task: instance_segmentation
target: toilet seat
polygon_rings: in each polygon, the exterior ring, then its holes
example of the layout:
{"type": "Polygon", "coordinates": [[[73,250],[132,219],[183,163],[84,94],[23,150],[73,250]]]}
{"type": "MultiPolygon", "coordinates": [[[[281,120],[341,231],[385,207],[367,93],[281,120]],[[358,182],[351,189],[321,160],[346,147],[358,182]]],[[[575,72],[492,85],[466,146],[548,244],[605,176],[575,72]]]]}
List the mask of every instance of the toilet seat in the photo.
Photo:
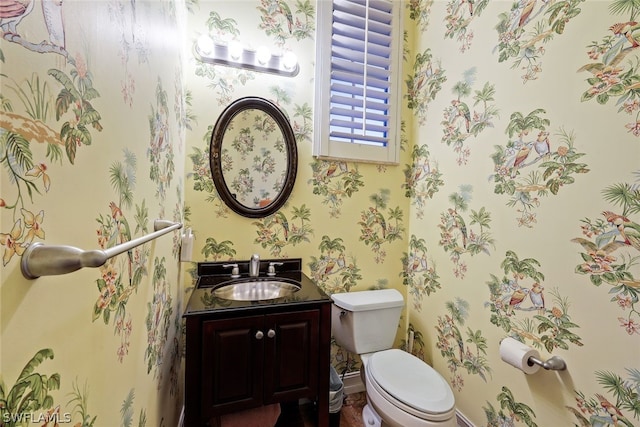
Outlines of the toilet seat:
{"type": "Polygon", "coordinates": [[[449,385],[440,374],[427,364],[413,355],[398,349],[391,349],[369,354],[365,369],[370,384],[378,394],[394,406],[405,412],[423,420],[438,422],[448,420],[454,417],[454,411],[455,400],[449,385]]]}

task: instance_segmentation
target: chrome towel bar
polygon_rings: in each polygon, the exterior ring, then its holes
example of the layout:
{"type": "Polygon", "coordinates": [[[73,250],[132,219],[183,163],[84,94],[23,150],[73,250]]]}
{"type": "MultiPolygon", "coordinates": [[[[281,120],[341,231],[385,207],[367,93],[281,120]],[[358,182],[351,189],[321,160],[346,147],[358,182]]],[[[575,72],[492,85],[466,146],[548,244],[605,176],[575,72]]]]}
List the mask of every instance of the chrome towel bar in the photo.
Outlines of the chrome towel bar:
{"type": "Polygon", "coordinates": [[[183,227],[182,223],[159,219],[154,221],[154,232],[131,240],[104,250],[96,250],[84,251],[76,247],[64,245],[45,245],[39,242],[33,243],[27,248],[23,254],[21,262],[21,270],[24,277],[28,279],[33,279],[43,276],[67,274],[85,267],[100,267],[109,259],[115,256],[128,251],[135,247],[157,238],[169,232],[183,227]]]}

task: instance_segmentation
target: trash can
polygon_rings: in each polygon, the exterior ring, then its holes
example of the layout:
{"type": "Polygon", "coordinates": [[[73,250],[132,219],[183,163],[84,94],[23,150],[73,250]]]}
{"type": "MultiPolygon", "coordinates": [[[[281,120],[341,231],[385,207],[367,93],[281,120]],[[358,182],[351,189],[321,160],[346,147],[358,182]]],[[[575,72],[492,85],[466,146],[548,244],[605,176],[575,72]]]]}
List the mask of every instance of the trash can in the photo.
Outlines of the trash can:
{"type": "Polygon", "coordinates": [[[329,397],[329,427],[340,427],[340,413],[343,401],[343,383],[340,377],[334,367],[330,365],[329,397]]]}

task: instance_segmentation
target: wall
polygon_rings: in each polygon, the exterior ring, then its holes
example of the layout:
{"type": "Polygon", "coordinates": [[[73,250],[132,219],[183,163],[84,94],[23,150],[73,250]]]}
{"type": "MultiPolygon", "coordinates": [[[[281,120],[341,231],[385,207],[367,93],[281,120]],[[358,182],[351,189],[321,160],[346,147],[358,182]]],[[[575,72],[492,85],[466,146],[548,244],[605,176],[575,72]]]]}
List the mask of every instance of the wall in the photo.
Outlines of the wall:
{"type": "MultiPolygon", "coordinates": [[[[186,203],[197,238],[195,260],[247,259],[254,251],[265,257],[302,257],[306,270],[328,293],[383,287],[399,288],[406,294],[408,315],[403,316],[398,345],[407,349],[406,337],[413,331],[412,352],[428,361],[452,383],[459,410],[476,425],[591,425],[638,424],[638,345],[638,176],[637,107],[634,90],[637,73],[637,53],[628,40],[613,33],[638,12],[624,2],[486,2],[407,1],[403,152],[399,167],[317,161],[311,156],[314,58],[314,2],[287,2],[290,14],[274,0],[252,2],[202,1],[189,17],[188,51],[203,32],[221,41],[235,39],[257,46],[263,44],[295,52],[300,60],[301,74],[291,78],[245,72],[191,61],[187,72],[193,120],[188,142],[186,203]],[[208,172],[208,146],[212,127],[223,108],[234,99],[251,94],[274,100],[289,115],[299,143],[299,171],[292,197],[277,216],[260,220],[242,218],[229,212],[217,196],[208,172]],[[510,335],[539,350],[543,359],[557,354],[568,362],[567,372],[540,372],[530,377],[499,360],[499,340],[510,335]],[[606,401],[618,407],[622,415],[614,415],[606,401]]],[[[357,369],[359,363],[335,347],[332,363],[339,368],[357,369]]]]}
{"type": "MultiPolygon", "coordinates": [[[[142,235],[156,217],[184,220],[196,231],[195,260],[247,259],[254,251],[265,257],[302,257],[306,271],[329,293],[381,287],[401,288],[408,302],[397,345],[407,347],[405,327],[416,335],[412,351],[434,365],[453,385],[459,410],[476,425],[637,425],[638,345],[637,269],[638,177],[637,106],[632,92],[637,74],[637,52],[625,38],[613,36],[638,12],[624,2],[507,2],[409,2],[407,8],[405,123],[401,164],[397,167],[316,161],[310,154],[313,134],[314,2],[287,2],[291,15],[274,1],[128,2],[67,2],[63,2],[64,50],[48,31],[39,2],[2,42],[2,165],[0,231],[2,254],[0,318],[2,391],[20,390],[20,373],[26,367],[48,384],[38,401],[83,425],[144,424],[175,425],[182,394],[176,335],[190,281],[179,290],[176,277],[189,276],[177,261],[177,233],[141,248],[132,261],[122,255],[104,269],[84,269],[69,275],[25,280],[19,270],[20,256],[28,243],[67,244],[88,249],[129,237],[142,235]],[[236,216],[221,203],[209,178],[207,153],[211,129],[218,115],[233,99],[256,94],[276,102],[289,115],[297,137],[300,168],[292,196],[277,219],[250,220],[236,216]],[[203,33],[290,49],[300,57],[301,73],[293,79],[198,64],[191,56],[193,42],[203,33]],[[498,359],[499,341],[510,334],[539,349],[544,359],[555,353],[567,360],[569,371],[526,376],[498,359]],[[549,131],[550,154],[538,159],[533,140],[549,131]],[[178,47],[180,13],[187,12],[187,43],[178,47]],[[87,131],[59,136],[69,128],[81,129],[75,109],[82,105],[87,131]],[[620,409],[614,421],[606,400],[620,409]],[[525,3],[535,5],[527,21],[526,17],[525,3]],[[468,132],[463,103],[469,108],[468,132]],[[519,168],[513,169],[522,145],[519,168]]],[[[336,347],[332,362],[340,369],[358,364],[336,347]]]]}
{"type": "Polygon", "coordinates": [[[102,268],[87,268],[65,275],[25,280],[20,271],[21,256],[30,244],[70,245],[87,250],[110,247],[153,231],[154,219],[183,220],[184,134],[181,39],[184,29],[184,3],[176,2],[136,1],[54,1],[20,2],[30,6],[12,22],[5,7],[0,22],[4,35],[0,45],[2,74],[0,120],[0,240],[2,252],[0,315],[0,425],[96,425],[176,426],[182,402],[182,387],[179,339],[183,294],[178,281],[179,273],[177,231],[109,260],[102,268]]]}
{"type": "Polygon", "coordinates": [[[408,78],[416,125],[411,139],[415,144],[414,169],[424,171],[427,164],[432,177],[441,179],[437,185],[422,176],[411,184],[415,191],[410,204],[409,259],[419,260],[417,269],[406,266],[410,310],[409,323],[416,336],[413,351],[432,363],[452,384],[459,409],[476,425],[574,426],[640,425],[638,363],[640,359],[638,287],[639,176],[638,107],[634,83],[638,78],[638,46],[615,32],[639,13],[626,2],[571,1],[565,2],[435,2],[415,2],[416,36],[408,78]],[[499,341],[510,335],[539,350],[543,360],[557,354],[567,362],[567,372],[540,372],[528,376],[499,360],[499,341]]]}
{"type": "MultiPolygon", "coordinates": [[[[220,42],[237,40],[254,49],[264,44],[273,51],[293,51],[299,59],[300,71],[296,77],[279,76],[202,63],[190,56],[185,76],[190,95],[189,115],[193,117],[187,137],[187,175],[185,197],[188,221],[196,236],[193,261],[247,259],[255,252],[263,258],[301,257],[304,271],[329,293],[378,287],[402,288],[402,258],[406,248],[409,203],[403,191],[398,191],[403,179],[403,168],[368,164],[317,161],[312,155],[315,51],[315,1],[288,2],[291,17],[274,1],[238,2],[217,0],[199,2],[198,8],[188,15],[187,51],[192,52],[194,44],[203,33],[220,42]],[[211,178],[208,156],[212,129],[219,115],[234,100],[246,96],[259,96],[274,102],[289,118],[297,141],[298,161],[297,177],[290,199],[277,214],[263,219],[244,218],[231,211],[219,198],[211,178]]],[[[349,364],[352,369],[360,364],[356,357],[347,361],[348,354],[335,348],[334,363],[340,371],[349,364]]],[[[408,158],[406,142],[401,156],[408,158]]]]}

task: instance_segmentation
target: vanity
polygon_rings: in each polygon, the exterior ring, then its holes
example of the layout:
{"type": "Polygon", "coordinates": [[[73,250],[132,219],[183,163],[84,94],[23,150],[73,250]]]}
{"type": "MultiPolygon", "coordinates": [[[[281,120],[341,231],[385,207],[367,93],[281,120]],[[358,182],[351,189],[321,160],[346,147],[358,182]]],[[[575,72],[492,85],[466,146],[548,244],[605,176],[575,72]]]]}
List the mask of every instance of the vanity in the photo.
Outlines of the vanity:
{"type": "Polygon", "coordinates": [[[318,426],[327,427],[329,422],[329,389],[331,322],[331,300],[318,286],[301,271],[301,259],[260,260],[253,258],[249,261],[219,262],[200,262],[197,268],[198,279],[185,311],[186,330],[185,401],[185,427],[213,426],[217,416],[275,403],[296,402],[300,399],[309,399],[316,402],[318,426]]]}
{"type": "MultiPolygon", "coordinates": [[[[226,262],[199,262],[197,268],[197,283],[186,307],[185,422],[186,427],[217,426],[218,416],[277,403],[297,403],[301,398],[316,402],[317,426],[328,427],[331,323],[331,299],[302,272],[302,263],[300,258],[263,260],[254,255],[250,260],[226,262]]],[[[297,151],[295,135],[287,117],[273,102],[257,97],[245,97],[232,102],[219,116],[212,131],[209,160],[212,177],[218,196],[235,213],[248,218],[263,218],[279,213],[290,195],[297,175],[297,151]]]]}

